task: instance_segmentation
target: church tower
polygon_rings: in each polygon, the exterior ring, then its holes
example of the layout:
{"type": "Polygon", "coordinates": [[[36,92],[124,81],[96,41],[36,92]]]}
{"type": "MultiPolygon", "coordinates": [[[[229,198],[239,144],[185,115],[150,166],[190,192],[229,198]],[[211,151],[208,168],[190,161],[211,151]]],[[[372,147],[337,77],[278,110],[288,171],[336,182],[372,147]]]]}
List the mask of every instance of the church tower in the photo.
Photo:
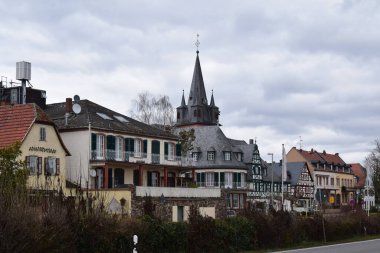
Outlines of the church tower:
{"type": "Polygon", "coordinates": [[[183,92],[182,97],[181,106],[177,107],[177,126],[202,125],[217,125],[219,118],[219,108],[215,105],[213,93],[211,96],[211,100],[209,105],[208,103],[203,78],[199,57],[199,51],[197,50],[197,54],[195,64],[191,86],[188,99],[187,105],[186,105],[183,92]]]}

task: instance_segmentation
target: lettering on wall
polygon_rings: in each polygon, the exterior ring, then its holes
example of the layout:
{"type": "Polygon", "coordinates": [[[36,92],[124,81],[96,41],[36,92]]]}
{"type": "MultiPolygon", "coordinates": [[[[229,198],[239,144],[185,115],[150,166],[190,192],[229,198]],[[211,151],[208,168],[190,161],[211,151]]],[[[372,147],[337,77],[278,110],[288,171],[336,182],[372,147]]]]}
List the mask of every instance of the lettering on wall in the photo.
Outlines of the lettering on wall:
{"type": "Polygon", "coordinates": [[[37,147],[33,146],[29,148],[29,151],[35,151],[48,153],[55,154],[56,152],[56,150],[51,148],[37,147]]]}

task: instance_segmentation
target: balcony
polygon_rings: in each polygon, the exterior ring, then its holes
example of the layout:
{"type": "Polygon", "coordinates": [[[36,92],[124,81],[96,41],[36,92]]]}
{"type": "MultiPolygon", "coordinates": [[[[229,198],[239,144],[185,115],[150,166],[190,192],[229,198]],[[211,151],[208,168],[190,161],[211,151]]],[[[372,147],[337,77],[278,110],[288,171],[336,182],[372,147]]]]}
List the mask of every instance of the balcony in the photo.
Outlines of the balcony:
{"type": "Polygon", "coordinates": [[[172,197],[203,198],[216,198],[221,197],[221,189],[215,188],[181,188],[175,187],[177,188],[171,187],[148,187],[136,186],[136,196],[142,197],[146,196],[157,197],[161,197],[162,195],[165,197],[172,197]]]}
{"type": "Polygon", "coordinates": [[[248,184],[245,182],[233,182],[229,183],[221,182],[217,182],[213,181],[215,182],[198,182],[195,184],[199,187],[206,188],[212,188],[237,189],[248,189],[248,184]]]}
{"type": "Polygon", "coordinates": [[[140,152],[131,152],[129,151],[119,152],[115,150],[105,149],[104,152],[97,150],[91,150],[91,160],[96,161],[112,161],[129,162],[133,163],[137,162],[151,164],[161,164],[168,165],[181,166],[184,159],[180,156],[171,156],[160,154],[156,154],[140,152]]]}

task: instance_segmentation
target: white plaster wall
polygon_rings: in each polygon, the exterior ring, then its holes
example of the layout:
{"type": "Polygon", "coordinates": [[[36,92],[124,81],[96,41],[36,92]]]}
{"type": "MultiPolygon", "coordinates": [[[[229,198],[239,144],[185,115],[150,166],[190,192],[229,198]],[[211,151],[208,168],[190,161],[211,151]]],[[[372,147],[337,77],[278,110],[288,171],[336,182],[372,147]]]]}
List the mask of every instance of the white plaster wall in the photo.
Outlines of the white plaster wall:
{"type": "Polygon", "coordinates": [[[88,168],[89,170],[89,162],[90,140],[90,135],[88,130],[82,130],[84,131],[66,132],[61,133],[61,136],[66,146],[71,154],[71,157],[67,157],[66,163],[67,179],[73,183],[77,183],[81,182],[82,186],[85,187],[86,183],[89,179],[88,168]]]}

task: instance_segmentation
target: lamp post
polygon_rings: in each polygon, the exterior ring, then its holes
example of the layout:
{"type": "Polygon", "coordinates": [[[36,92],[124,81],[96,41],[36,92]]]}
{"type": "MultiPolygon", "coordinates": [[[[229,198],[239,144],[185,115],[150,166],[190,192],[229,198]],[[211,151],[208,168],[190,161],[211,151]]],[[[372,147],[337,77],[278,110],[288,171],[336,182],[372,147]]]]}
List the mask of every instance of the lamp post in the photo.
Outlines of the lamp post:
{"type": "Polygon", "coordinates": [[[268,153],[267,155],[271,156],[271,168],[272,166],[271,171],[271,204],[273,207],[273,153],[268,153]]]}

